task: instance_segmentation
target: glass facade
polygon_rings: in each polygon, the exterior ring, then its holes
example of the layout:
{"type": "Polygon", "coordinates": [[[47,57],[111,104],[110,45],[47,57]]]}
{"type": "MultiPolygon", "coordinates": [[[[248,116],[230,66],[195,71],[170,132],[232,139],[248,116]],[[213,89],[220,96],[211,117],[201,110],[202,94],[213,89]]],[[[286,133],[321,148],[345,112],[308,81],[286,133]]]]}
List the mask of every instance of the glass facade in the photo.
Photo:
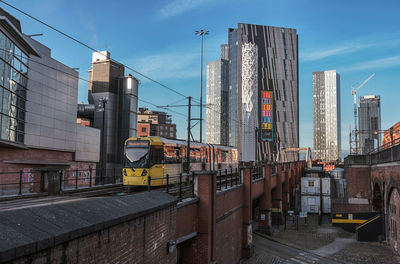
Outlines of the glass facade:
{"type": "Polygon", "coordinates": [[[0,139],[20,143],[24,143],[25,111],[26,98],[27,76],[27,69],[28,59],[27,55],[20,50],[7,36],[0,31],[0,139]]]}
{"type": "Polygon", "coordinates": [[[228,61],[221,59],[214,61],[207,64],[207,92],[206,99],[207,105],[212,106],[206,109],[206,142],[212,144],[228,145],[228,74],[228,61]]]}

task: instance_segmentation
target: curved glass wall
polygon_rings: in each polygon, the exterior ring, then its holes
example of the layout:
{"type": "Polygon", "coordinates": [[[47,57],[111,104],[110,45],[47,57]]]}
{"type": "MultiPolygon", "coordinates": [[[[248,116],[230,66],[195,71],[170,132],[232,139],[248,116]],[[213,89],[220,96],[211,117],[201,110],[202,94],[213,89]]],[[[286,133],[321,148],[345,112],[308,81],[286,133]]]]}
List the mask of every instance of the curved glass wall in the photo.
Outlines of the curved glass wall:
{"type": "Polygon", "coordinates": [[[28,58],[26,54],[21,51],[7,36],[0,31],[0,139],[20,143],[24,142],[25,110],[27,79],[27,62],[28,58]]]}

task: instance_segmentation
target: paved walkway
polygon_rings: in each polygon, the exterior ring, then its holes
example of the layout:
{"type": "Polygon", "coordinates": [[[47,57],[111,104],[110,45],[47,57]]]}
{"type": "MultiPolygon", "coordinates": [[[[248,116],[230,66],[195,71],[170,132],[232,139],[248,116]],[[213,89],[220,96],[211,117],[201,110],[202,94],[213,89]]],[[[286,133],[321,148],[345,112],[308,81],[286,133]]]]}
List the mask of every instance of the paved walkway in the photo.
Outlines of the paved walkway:
{"type": "Polygon", "coordinates": [[[275,241],[269,239],[261,235],[254,234],[253,239],[254,247],[255,245],[254,251],[255,249],[254,255],[250,259],[242,261],[243,264],[307,264],[337,264],[341,263],[325,257],[317,255],[311,252],[307,252],[296,247],[285,245],[275,241]]]}
{"type": "Polygon", "coordinates": [[[340,228],[332,227],[327,220],[324,225],[318,226],[315,221],[310,220],[306,225],[300,226],[299,231],[289,225],[287,230],[279,232],[272,237],[255,235],[253,241],[255,248],[255,253],[251,258],[243,262],[247,264],[256,264],[296,263],[300,264],[309,263],[334,263],[357,264],[391,264],[400,263],[400,257],[391,250],[388,246],[383,243],[373,242],[358,242],[355,238],[355,234],[344,231],[340,228]],[[279,247],[273,243],[279,243],[279,247]],[[272,242],[265,242],[266,239],[272,242]]]}

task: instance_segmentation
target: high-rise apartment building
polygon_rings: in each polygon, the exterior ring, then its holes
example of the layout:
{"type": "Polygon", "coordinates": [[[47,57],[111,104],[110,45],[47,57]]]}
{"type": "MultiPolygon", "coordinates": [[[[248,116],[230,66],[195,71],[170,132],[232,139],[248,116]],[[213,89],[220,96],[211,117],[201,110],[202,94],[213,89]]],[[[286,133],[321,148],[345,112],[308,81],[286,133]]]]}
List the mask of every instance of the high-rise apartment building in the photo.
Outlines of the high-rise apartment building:
{"type": "MultiPolygon", "coordinates": [[[[222,59],[218,59],[218,60],[208,63],[206,73],[206,101],[207,105],[206,112],[206,142],[212,144],[228,145],[228,77],[229,61],[222,59]]],[[[221,56],[226,56],[226,48],[221,48],[221,56]]]]}
{"type": "Polygon", "coordinates": [[[341,129],[340,94],[340,75],[334,70],[330,70],[328,71],[313,72],[313,95],[314,117],[314,159],[325,161],[333,161],[340,160],[341,154],[341,129]]]}
{"type": "MultiPolygon", "coordinates": [[[[281,148],[290,147],[298,147],[299,143],[298,66],[298,37],[295,29],[257,25],[239,23],[237,29],[228,29],[229,62],[228,117],[229,144],[238,147],[241,160],[275,160],[277,155],[281,148]],[[256,116],[256,122],[250,118],[256,116]],[[245,147],[248,151],[243,153],[245,147]]],[[[299,155],[292,153],[288,153],[288,160],[296,160],[299,155]]]]}
{"type": "Polygon", "coordinates": [[[381,139],[381,135],[379,130],[381,129],[381,123],[380,100],[380,96],[374,95],[370,95],[361,97],[358,107],[359,131],[359,148],[362,154],[366,154],[372,151],[380,145],[381,139]]]}

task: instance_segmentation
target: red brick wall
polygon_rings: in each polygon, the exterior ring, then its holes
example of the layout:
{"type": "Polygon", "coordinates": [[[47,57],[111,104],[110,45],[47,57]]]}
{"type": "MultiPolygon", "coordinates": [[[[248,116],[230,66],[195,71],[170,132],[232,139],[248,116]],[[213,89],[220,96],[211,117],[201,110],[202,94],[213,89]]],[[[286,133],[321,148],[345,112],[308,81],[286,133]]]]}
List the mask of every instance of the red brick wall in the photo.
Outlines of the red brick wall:
{"type": "Polygon", "coordinates": [[[150,124],[148,123],[138,123],[137,126],[137,136],[140,137],[148,137],[150,134],[150,124]],[[145,130],[143,133],[142,128],[146,129],[145,130]]]}
{"type": "Polygon", "coordinates": [[[243,215],[243,186],[238,188],[218,193],[216,199],[216,222],[215,261],[218,263],[237,263],[241,259],[242,251],[242,237],[243,215]]]}
{"type": "Polygon", "coordinates": [[[220,218],[222,216],[229,211],[239,206],[242,206],[243,202],[243,187],[240,187],[229,191],[225,191],[217,194],[216,201],[216,219],[220,218]]]}
{"type": "Polygon", "coordinates": [[[158,211],[122,224],[116,225],[111,227],[89,235],[75,239],[57,246],[23,258],[18,259],[13,263],[34,263],[38,264],[53,263],[134,263],[140,264],[145,263],[176,263],[177,259],[176,249],[172,254],[167,254],[167,242],[170,240],[175,240],[176,222],[176,206],[171,206],[158,211]]]}
{"type": "Polygon", "coordinates": [[[215,261],[218,263],[238,263],[241,258],[242,252],[242,216],[242,208],[237,208],[239,209],[233,211],[230,215],[224,218],[219,221],[217,219],[216,232],[216,238],[215,253],[216,251],[215,261]]]}
{"type": "Polygon", "coordinates": [[[347,183],[348,188],[347,186],[348,197],[357,198],[364,198],[368,199],[371,197],[370,184],[370,168],[366,166],[364,167],[346,167],[345,170],[345,174],[348,182],[347,183]]]}
{"type": "MultiPolygon", "coordinates": [[[[90,165],[93,169],[93,184],[95,175],[96,163],[84,162],[74,162],[74,153],[70,152],[57,151],[42,149],[22,149],[6,148],[0,147],[0,184],[4,184],[19,183],[19,171],[26,169],[61,168],[68,170],[68,178],[73,180],[64,183],[67,185],[74,186],[75,182],[73,174],[76,169],[84,171],[88,174],[90,165]],[[71,164],[64,166],[56,165],[45,165],[23,164],[7,163],[11,161],[40,161],[44,162],[49,161],[55,161],[69,163],[71,164]]],[[[35,192],[39,190],[38,185],[41,177],[40,172],[36,172],[31,174],[36,184],[30,183],[23,184],[23,188],[29,188],[35,192]]],[[[78,186],[89,186],[89,181],[84,181],[82,171],[81,175],[78,179],[78,186]]],[[[8,185],[7,189],[18,189],[18,185],[8,185]]],[[[67,174],[64,179],[67,180],[67,174]]],[[[22,182],[24,183],[25,175],[22,182]]]]}
{"type": "Polygon", "coordinates": [[[271,175],[271,189],[275,188],[277,185],[277,175],[275,174],[276,175],[271,175]]]}
{"type": "Polygon", "coordinates": [[[338,203],[334,203],[334,201],[332,201],[331,208],[331,212],[332,214],[339,213],[355,213],[370,212],[372,209],[370,204],[358,204],[338,203]]]}
{"type": "Polygon", "coordinates": [[[390,193],[389,200],[387,223],[388,227],[387,226],[388,234],[388,239],[389,243],[394,250],[399,254],[400,254],[400,203],[400,196],[396,188],[393,188],[390,193]]]}
{"type": "Polygon", "coordinates": [[[261,196],[264,192],[264,180],[260,180],[252,184],[252,197],[253,199],[261,196]]]}
{"type": "Polygon", "coordinates": [[[198,221],[198,213],[197,215],[198,206],[197,202],[185,206],[179,207],[177,209],[177,233],[176,237],[179,238],[190,234],[197,231],[198,221]]]}

